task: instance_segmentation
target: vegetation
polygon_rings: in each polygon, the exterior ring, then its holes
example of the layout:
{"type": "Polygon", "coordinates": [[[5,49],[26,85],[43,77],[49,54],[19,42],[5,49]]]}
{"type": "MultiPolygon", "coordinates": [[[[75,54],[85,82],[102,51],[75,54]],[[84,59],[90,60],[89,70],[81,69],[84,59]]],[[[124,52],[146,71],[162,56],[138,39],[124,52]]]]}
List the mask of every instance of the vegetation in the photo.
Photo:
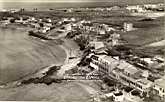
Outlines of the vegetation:
{"type": "Polygon", "coordinates": [[[24,80],[20,83],[23,84],[28,84],[32,83],[36,84],[40,83],[44,83],[48,85],[49,85],[53,83],[59,83],[62,81],[60,79],[56,79],[49,77],[52,75],[56,72],[57,72],[57,69],[58,71],[60,67],[56,66],[53,67],[51,67],[45,74],[44,72],[44,76],[40,78],[39,77],[27,79],[28,80],[24,80]]]}
{"type": "Polygon", "coordinates": [[[151,90],[149,92],[149,97],[144,97],[144,100],[142,101],[147,102],[164,102],[164,99],[161,99],[161,97],[154,93],[154,89],[152,87],[151,90]]]}
{"type": "Polygon", "coordinates": [[[82,36],[80,36],[77,38],[75,38],[75,42],[80,46],[80,50],[84,50],[87,46],[89,43],[89,41],[87,37],[80,35],[82,36]]]}

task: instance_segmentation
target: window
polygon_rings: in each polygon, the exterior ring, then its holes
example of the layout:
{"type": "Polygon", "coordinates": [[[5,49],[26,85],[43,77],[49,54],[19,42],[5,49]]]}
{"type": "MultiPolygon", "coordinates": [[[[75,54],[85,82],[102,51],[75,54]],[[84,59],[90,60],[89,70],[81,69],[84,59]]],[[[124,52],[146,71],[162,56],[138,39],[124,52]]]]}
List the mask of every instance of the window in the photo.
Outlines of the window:
{"type": "Polygon", "coordinates": [[[91,59],[92,57],[93,59],[98,61],[98,57],[93,55],[92,55],[91,59]]]}

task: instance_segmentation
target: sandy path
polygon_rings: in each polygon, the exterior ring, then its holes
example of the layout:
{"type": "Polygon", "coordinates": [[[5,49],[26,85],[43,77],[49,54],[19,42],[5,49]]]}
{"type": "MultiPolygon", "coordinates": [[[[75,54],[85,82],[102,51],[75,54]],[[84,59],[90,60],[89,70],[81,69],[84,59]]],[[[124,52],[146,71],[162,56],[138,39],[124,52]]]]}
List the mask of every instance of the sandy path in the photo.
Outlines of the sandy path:
{"type": "Polygon", "coordinates": [[[96,90],[93,88],[89,86],[82,83],[76,83],[80,86],[90,94],[93,95],[98,93],[97,90],[96,90]]]}
{"type": "Polygon", "coordinates": [[[64,65],[60,67],[62,68],[58,71],[57,75],[60,77],[64,77],[63,76],[65,72],[66,71],[71,69],[79,63],[80,59],[81,58],[77,58],[75,59],[69,60],[70,54],[69,49],[64,46],[60,46],[65,50],[66,54],[66,58],[64,62],[64,65]]]}
{"type": "Polygon", "coordinates": [[[165,46],[165,40],[160,40],[162,41],[155,42],[148,45],[146,46],[152,47],[165,46]]]}

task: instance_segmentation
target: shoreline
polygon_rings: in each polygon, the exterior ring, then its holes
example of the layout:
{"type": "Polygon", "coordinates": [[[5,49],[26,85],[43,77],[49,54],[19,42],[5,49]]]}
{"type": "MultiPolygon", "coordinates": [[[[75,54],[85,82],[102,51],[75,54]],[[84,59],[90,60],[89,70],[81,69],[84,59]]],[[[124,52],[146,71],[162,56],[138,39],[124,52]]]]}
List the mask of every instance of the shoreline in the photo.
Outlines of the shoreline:
{"type": "MultiPolygon", "coordinates": [[[[21,82],[18,80],[22,80],[30,76],[32,76],[37,73],[38,73],[43,70],[48,69],[53,66],[63,65],[64,64],[64,60],[63,62],[56,61],[58,62],[56,62],[53,64],[39,68],[36,70],[32,72],[31,72],[28,74],[22,76],[17,80],[15,80],[8,82],[3,83],[5,82],[1,82],[0,88],[4,88],[15,87],[18,82],[21,82]]],[[[12,24],[10,24],[4,27],[4,26],[0,24],[0,28],[3,29],[11,29],[18,30],[22,32],[26,32],[25,33],[32,28],[28,27],[22,26],[21,28],[21,25],[18,26],[14,24],[10,25],[12,24]]],[[[66,54],[67,54],[65,50],[61,47],[62,45],[56,45],[60,48],[61,48],[61,51],[62,49],[65,53],[66,54]]],[[[64,59],[66,59],[65,57],[64,59]]]]}
{"type": "Polygon", "coordinates": [[[33,28],[20,24],[10,24],[4,25],[0,24],[0,28],[5,29],[11,29],[18,30],[26,32],[33,29],[33,28]]]}
{"type": "Polygon", "coordinates": [[[59,75],[62,75],[62,72],[68,69],[63,69],[69,64],[68,59],[69,61],[69,51],[64,45],[60,45],[60,49],[61,47],[66,53],[66,57],[64,61],[64,62],[56,64],[53,64],[49,66],[41,68],[42,69],[39,69],[32,73],[24,76],[20,79],[12,82],[6,83],[6,85],[0,85],[0,89],[7,89],[12,88],[19,87],[21,82],[24,80],[26,80],[32,78],[39,77],[43,77],[44,75],[42,74],[46,72],[52,67],[57,66],[61,66],[61,68],[62,69],[58,70],[57,74],[58,73],[57,75],[60,77],[62,77],[59,75]]]}
{"type": "MultiPolygon", "coordinates": [[[[1,86],[0,84],[0,89],[6,89],[10,88],[19,87],[20,82],[23,80],[35,77],[38,76],[36,77],[41,76],[42,76],[44,72],[48,71],[51,67],[56,66],[66,66],[64,65],[68,64],[69,54],[69,49],[62,44],[63,45],[57,45],[63,50],[64,50],[66,55],[63,62],[57,63],[52,64],[38,69],[28,74],[23,76],[17,80],[5,83],[4,82],[1,86]]],[[[24,27],[20,29],[16,27],[18,27],[18,26],[7,26],[6,29],[13,29],[13,27],[14,27],[15,30],[20,30],[25,32],[26,31],[29,29],[28,27],[24,29],[24,27]]],[[[1,25],[0,27],[2,28],[1,25]]],[[[66,43],[65,41],[64,43],[66,43]]]]}

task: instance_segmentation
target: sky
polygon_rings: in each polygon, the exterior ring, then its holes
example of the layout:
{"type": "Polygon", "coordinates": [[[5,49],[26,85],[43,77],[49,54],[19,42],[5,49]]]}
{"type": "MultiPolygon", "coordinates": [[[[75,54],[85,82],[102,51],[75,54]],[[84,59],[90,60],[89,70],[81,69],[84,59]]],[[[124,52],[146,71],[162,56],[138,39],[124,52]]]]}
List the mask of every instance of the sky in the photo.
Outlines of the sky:
{"type": "Polygon", "coordinates": [[[160,1],[161,2],[165,1],[163,0],[0,0],[0,2],[135,2],[133,1],[138,2],[156,2],[154,1],[158,2],[160,1]]]}

